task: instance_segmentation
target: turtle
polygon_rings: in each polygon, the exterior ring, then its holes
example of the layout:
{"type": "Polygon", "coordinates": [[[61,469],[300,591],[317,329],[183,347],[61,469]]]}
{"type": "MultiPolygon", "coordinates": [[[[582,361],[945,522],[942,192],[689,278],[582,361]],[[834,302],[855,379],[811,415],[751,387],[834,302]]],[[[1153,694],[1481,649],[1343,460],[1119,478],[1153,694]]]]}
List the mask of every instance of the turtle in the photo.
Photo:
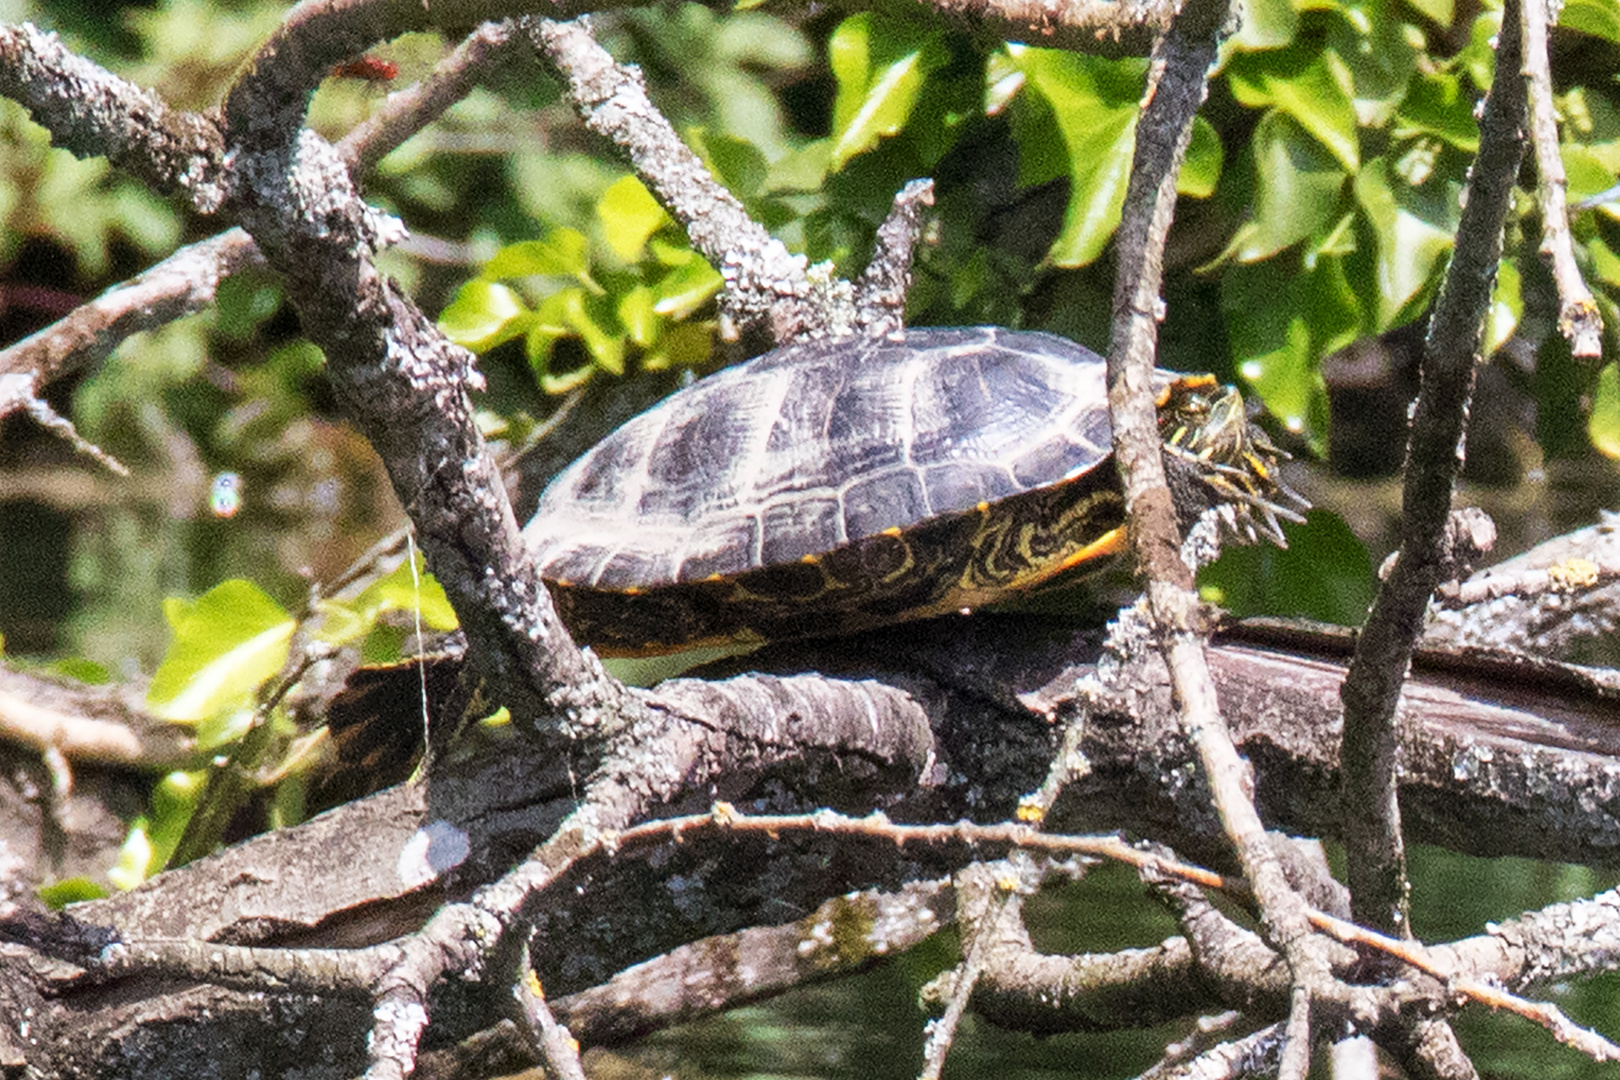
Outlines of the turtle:
{"type": "MultiPolygon", "coordinates": [[[[1052,333],[979,327],[909,329],[878,337],[810,340],[784,346],[693,383],[626,423],[553,478],[523,534],[569,630],[603,655],[654,655],[699,646],[836,635],[978,607],[1055,584],[1110,561],[1125,545],[1123,497],[1112,461],[1103,358],[1052,333]]],[[[1285,543],[1279,519],[1300,521],[1305,502],[1277,478],[1283,453],[1248,419],[1240,393],[1212,378],[1157,371],[1154,382],[1175,503],[1185,528],[1212,505],[1238,540],[1285,543]]]]}

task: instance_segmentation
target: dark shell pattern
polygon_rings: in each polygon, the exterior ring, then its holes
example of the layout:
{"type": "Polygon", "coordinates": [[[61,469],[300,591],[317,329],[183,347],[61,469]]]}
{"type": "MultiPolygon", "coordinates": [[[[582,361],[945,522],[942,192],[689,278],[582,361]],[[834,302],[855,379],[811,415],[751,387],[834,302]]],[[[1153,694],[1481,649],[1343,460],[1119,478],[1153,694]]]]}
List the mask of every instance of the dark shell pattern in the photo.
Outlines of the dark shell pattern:
{"type": "Polygon", "coordinates": [[[524,534],[546,580],[605,590],[645,589],[735,575],[826,553],[858,540],[1063,482],[1097,467],[1110,453],[1103,360],[1088,349],[1051,334],[983,328],[913,330],[876,339],[814,341],[791,345],[708,377],[625,424],[552,481],[524,534]]]}

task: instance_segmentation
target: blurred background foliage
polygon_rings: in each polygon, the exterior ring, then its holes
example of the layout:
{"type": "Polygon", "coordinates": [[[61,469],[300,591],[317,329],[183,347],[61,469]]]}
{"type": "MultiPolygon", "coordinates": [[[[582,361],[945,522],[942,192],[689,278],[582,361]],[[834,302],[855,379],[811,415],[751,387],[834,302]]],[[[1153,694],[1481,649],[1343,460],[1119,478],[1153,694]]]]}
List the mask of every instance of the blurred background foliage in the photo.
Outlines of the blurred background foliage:
{"type": "MultiPolygon", "coordinates": [[[[1206,594],[1234,610],[1359,623],[1373,594],[1373,568],[1393,546],[1405,425],[1427,311],[1449,252],[1501,12],[1491,0],[1248,0],[1195,129],[1167,259],[1161,363],[1237,382],[1295,458],[1287,479],[1318,506],[1283,549],[1233,549],[1203,576],[1206,594]]],[[[336,416],[320,367],[272,275],[248,272],[224,284],[214,309],[125,343],[110,362],[52,385],[49,400],[134,471],[120,481],[17,417],[0,426],[0,629],[8,657],[81,657],[120,677],[157,677],[156,708],[203,701],[182,718],[253,767],[296,759],[302,734],[278,711],[249,724],[299,622],[315,613],[381,663],[397,657],[404,633],[388,614],[419,606],[433,626],[449,618],[396,575],[336,608],[310,594],[403,520],[368,446],[336,416]],[[201,694],[229,648],[249,648],[256,660],[201,694]]],[[[908,319],[914,325],[992,323],[1049,330],[1104,349],[1113,277],[1112,246],[1147,65],[976,39],[915,8],[748,4],[728,13],[671,3],[597,16],[597,31],[619,59],[640,64],[655,100],[723,183],[789,247],[849,278],[859,273],[895,191],[916,176],[936,178],[936,206],[918,257],[908,319]]],[[[718,277],[604,142],[587,133],[541,64],[519,57],[360,180],[369,198],[404,220],[412,235],[383,262],[454,337],[483,354],[482,421],[500,451],[514,453],[546,438],[581,447],[613,417],[612,388],[645,379],[664,389],[716,362],[718,277]]],[[[1584,523],[1617,499],[1620,391],[1614,365],[1575,363],[1559,334],[1533,196],[1525,190],[1514,205],[1473,415],[1464,499],[1492,511],[1505,555],[1584,523]]],[[[216,227],[107,168],[54,150],[17,105],[0,103],[0,344],[10,343],[216,227]]],[[[0,0],[0,20],[36,19],[99,62],[189,108],[210,107],[288,7],[272,0],[0,0]]],[[[1603,195],[1620,172],[1620,0],[1567,0],[1552,57],[1571,203],[1603,195]]],[[[445,54],[447,41],[418,33],[375,48],[376,66],[330,77],[314,101],[313,126],[334,140],[445,54]]],[[[185,841],[186,821],[204,796],[195,774],[176,774],[159,789],[113,877],[136,882],[185,841]]],[[[1573,213],[1577,252],[1608,326],[1606,361],[1620,325],[1620,196],[1573,213]]],[[[281,784],[265,815],[283,823],[304,813],[301,789],[281,784]]],[[[865,1049],[816,1075],[870,1075],[865,1049]]],[[[518,505],[532,505],[541,471],[524,470],[518,505]]],[[[1537,883],[1552,872],[1532,867],[1509,877],[1537,883]]],[[[775,1021],[740,1021],[766,1039],[775,1021]]]]}

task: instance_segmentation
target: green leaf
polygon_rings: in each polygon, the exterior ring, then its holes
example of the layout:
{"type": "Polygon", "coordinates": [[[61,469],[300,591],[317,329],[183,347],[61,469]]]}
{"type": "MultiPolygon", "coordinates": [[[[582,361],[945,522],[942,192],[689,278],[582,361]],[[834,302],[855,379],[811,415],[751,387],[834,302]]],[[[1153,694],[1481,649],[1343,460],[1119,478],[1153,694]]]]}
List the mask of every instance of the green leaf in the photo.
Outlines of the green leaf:
{"type": "Polygon", "coordinates": [[[1426,16],[1443,29],[1450,29],[1454,18],[1454,0],[1407,0],[1414,8],[1426,16]]]}
{"type": "Polygon", "coordinates": [[[624,326],[629,339],[640,348],[647,348],[656,341],[661,325],[655,308],[656,298],[652,290],[647,285],[637,284],[620,298],[616,309],[620,323],[624,326]]]}
{"type": "Polygon", "coordinates": [[[673,222],[667,213],[637,177],[628,174],[610,185],[597,203],[596,212],[603,226],[605,237],[610,246],[622,259],[633,262],[640,259],[648,239],[657,231],[673,222]]]}
{"type": "Polygon", "coordinates": [[[927,75],[944,64],[947,58],[941,31],[865,12],[849,17],[835,29],[828,42],[829,63],[838,85],[833,114],[830,171],[838,171],[852,158],[874,147],[880,140],[899,131],[911,115],[927,75]]]}
{"type": "Polygon", "coordinates": [[[1377,333],[1407,320],[1403,318],[1435,281],[1453,244],[1452,233],[1421,218],[1399,198],[1388,173],[1387,163],[1381,158],[1370,162],[1355,179],[1354,190],[1358,202],[1377,235],[1377,250],[1375,270],[1378,292],[1377,321],[1374,328],[1377,333]]]}
{"type": "Polygon", "coordinates": [[[1311,235],[1325,233],[1339,214],[1346,176],[1331,155],[1287,114],[1273,109],[1262,117],[1250,141],[1256,170],[1255,206],[1252,218],[1234,234],[1226,253],[1243,263],[1265,259],[1311,235]]]}
{"type": "Polygon", "coordinates": [[[1505,344],[1515,331],[1523,314],[1522,278],[1515,259],[1507,256],[1499,263],[1491,306],[1487,313],[1483,354],[1488,358],[1505,344]]]}
{"type": "Polygon", "coordinates": [[[1615,174],[1601,156],[1590,147],[1580,143],[1564,143],[1560,148],[1560,155],[1565,166],[1568,202],[1572,204],[1607,190],[1615,184],[1615,174]]]}
{"type": "Polygon", "coordinates": [[[458,624],[455,615],[441,586],[425,569],[425,561],[419,551],[415,556],[415,574],[411,562],[403,562],[389,574],[373,582],[351,600],[327,600],[320,605],[324,619],[318,639],[336,645],[343,645],[360,639],[372,632],[380,616],[393,611],[418,611],[424,628],[442,632],[455,629],[458,624]]]}
{"type": "Polygon", "coordinates": [[[156,716],[176,722],[195,723],[249,704],[261,685],[282,670],[297,621],[252,582],[236,579],[221,583],[189,605],[174,605],[169,609],[175,637],[149,688],[147,699],[156,716]]]}
{"type": "Polygon", "coordinates": [[[1585,247],[1592,262],[1592,269],[1599,280],[1613,287],[1620,287],[1620,253],[1617,253],[1604,242],[1601,236],[1592,238],[1585,247]]]}
{"type": "Polygon", "coordinates": [[[1224,158],[1224,151],[1218,134],[1213,126],[1200,115],[1194,118],[1192,135],[1182,169],[1178,178],[1177,190],[1180,195],[1192,198],[1207,198],[1213,194],[1219,180],[1224,158]]]}
{"type": "Polygon", "coordinates": [[[49,885],[43,886],[38,890],[38,897],[52,910],[60,910],[70,904],[90,900],[105,898],[108,894],[108,889],[87,877],[74,877],[61,880],[49,885]]]}
{"type": "Polygon", "coordinates": [[[1612,363],[1605,366],[1599,373],[1588,421],[1588,431],[1594,447],[1610,458],[1620,459],[1620,368],[1612,363]]]}
{"type": "Polygon", "coordinates": [[[1466,153],[1475,154],[1478,148],[1478,126],[1473,114],[1473,102],[1470,95],[1464,93],[1460,78],[1447,72],[1427,72],[1413,79],[1406,95],[1397,111],[1392,133],[1396,139],[1407,139],[1422,134],[1431,135],[1466,153]]]}
{"type": "Polygon", "coordinates": [[[1326,396],[1317,370],[1323,357],[1358,337],[1364,320],[1360,301],[1345,274],[1343,258],[1319,255],[1303,266],[1286,257],[1253,264],[1230,266],[1222,276],[1222,307],[1238,372],[1287,429],[1306,435],[1315,445],[1325,432],[1326,396]]]}
{"type": "Polygon", "coordinates": [[[1399,17],[1391,0],[1361,0],[1338,7],[1339,17],[1329,20],[1325,56],[1346,68],[1357,120],[1364,127],[1383,127],[1405,95],[1409,81],[1418,69],[1419,54],[1412,41],[1422,41],[1422,31],[1399,17]]]}
{"type": "Polygon", "coordinates": [[[588,240],[580,231],[566,227],[558,227],[551,230],[544,239],[521,241],[501,248],[483,269],[481,277],[491,280],[515,279],[531,276],[570,276],[582,279],[588,277],[589,265],[588,240]]]}
{"type": "Polygon", "coordinates": [[[1066,169],[1071,179],[1070,198],[1061,232],[1047,258],[1057,266],[1072,267],[1090,263],[1102,252],[1118,224],[1134,150],[1134,134],[1146,65],[1136,60],[1111,61],[1061,51],[1009,46],[1009,54],[1025,73],[1028,87],[1048,105],[1067,151],[1066,169]]]}
{"type": "Polygon", "coordinates": [[[1251,108],[1272,107],[1287,114],[1331,152],[1345,172],[1353,173],[1359,168],[1359,141],[1356,112],[1350,96],[1347,71],[1330,66],[1329,57],[1317,48],[1302,48],[1235,55],[1226,72],[1229,84],[1238,102],[1251,108]]]}
{"type": "Polygon", "coordinates": [[[684,264],[674,268],[660,279],[654,287],[655,302],[653,310],[658,314],[674,320],[685,319],[717,294],[724,285],[724,278],[702,258],[693,253],[693,257],[684,264]]]}
{"type": "Polygon", "coordinates": [[[165,776],[153,790],[151,816],[138,818],[132,825],[115,863],[107,872],[108,879],[119,889],[132,889],[163,868],[180,840],[206,786],[206,772],[175,771],[165,776]]]}
{"type": "Polygon", "coordinates": [[[708,361],[714,345],[712,325],[698,322],[682,322],[667,326],[654,348],[642,358],[642,367],[650,371],[663,370],[671,368],[696,368],[708,361]]]}
{"type": "Polygon", "coordinates": [[[716,133],[699,126],[685,130],[685,140],[719,181],[738,198],[747,201],[760,192],[770,171],[770,167],[763,153],[754,144],[743,138],[716,133]]]}
{"type": "Polygon", "coordinates": [[[423,627],[445,633],[458,628],[458,620],[441,585],[426,569],[423,555],[416,551],[413,562],[404,561],[389,574],[373,582],[354,599],[354,606],[373,620],[384,613],[392,611],[418,611],[423,627]]]}
{"type": "Polygon", "coordinates": [[[1620,43],[1620,0],[1567,0],[1558,19],[1558,25],[1563,28],[1579,31],[1611,42],[1620,43]]]}
{"type": "Polygon", "coordinates": [[[483,352],[526,332],[531,314],[515,291],[503,284],[476,277],[462,285],[453,300],[441,313],[438,322],[440,328],[451,341],[477,352],[483,352]]]}
{"type": "Polygon", "coordinates": [[[1270,544],[1228,545],[1218,560],[1199,574],[1200,595],[1240,616],[1267,615],[1313,619],[1341,625],[1358,625],[1364,621],[1378,586],[1367,551],[1339,516],[1325,511],[1311,511],[1304,525],[1285,525],[1288,547],[1282,550],[1270,544]]]}
{"type": "Polygon", "coordinates": [[[1288,0],[1249,0],[1244,5],[1240,28],[1231,40],[1233,49],[1244,51],[1281,48],[1292,41],[1297,30],[1298,16],[1294,5],[1288,0]]]}
{"type": "Polygon", "coordinates": [[[104,685],[112,681],[112,675],[105,666],[83,658],[69,657],[57,660],[47,664],[45,670],[88,685],[104,685]]]}
{"type": "MultiPolygon", "coordinates": [[[[580,338],[596,365],[616,375],[623,375],[626,337],[610,324],[614,318],[613,313],[605,308],[605,299],[588,297],[583,289],[575,287],[554,292],[541,303],[529,332],[527,348],[531,365],[544,380],[553,379],[552,386],[561,385],[549,369],[549,360],[554,344],[559,338],[575,336],[580,338]]],[[[567,385],[574,385],[588,377],[588,367],[583,375],[576,374],[567,385]]]]}

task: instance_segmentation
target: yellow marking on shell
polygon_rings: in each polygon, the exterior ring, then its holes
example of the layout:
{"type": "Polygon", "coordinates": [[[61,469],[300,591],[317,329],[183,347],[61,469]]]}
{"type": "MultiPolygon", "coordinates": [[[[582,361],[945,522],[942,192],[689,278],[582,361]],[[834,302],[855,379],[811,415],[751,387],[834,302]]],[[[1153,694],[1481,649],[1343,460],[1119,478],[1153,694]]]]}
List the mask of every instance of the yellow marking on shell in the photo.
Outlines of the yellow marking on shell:
{"type": "Polygon", "coordinates": [[[899,538],[902,534],[902,529],[898,526],[892,526],[881,531],[881,535],[893,538],[899,538]]]}
{"type": "Polygon", "coordinates": [[[631,585],[619,590],[623,595],[632,596],[640,596],[645,590],[640,586],[631,585]]]}
{"type": "Polygon", "coordinates": [[[976,509],[981,514],[988,514],[990,509],[990,502],[982,500],[977,503],[976,509]]]}
{"type": "Polygon", "coordinates": [[[704,579],[707,582],[723,582],[726,578],[719,572],[717,571],[712,573],[704,579]]]}
{"type": "Polygon", "coordinates": [[[553,584],[562,588],[573,588],[576,584],[569,579],[560,578],[558,579],[554,579],[553,584]]]}
{"type": "Polygon", "coordinates": [[[813,554],[806,554],[800,558],[800,562],[806,565],[816,565],[819,561],[819,556],[813,554]]]}

